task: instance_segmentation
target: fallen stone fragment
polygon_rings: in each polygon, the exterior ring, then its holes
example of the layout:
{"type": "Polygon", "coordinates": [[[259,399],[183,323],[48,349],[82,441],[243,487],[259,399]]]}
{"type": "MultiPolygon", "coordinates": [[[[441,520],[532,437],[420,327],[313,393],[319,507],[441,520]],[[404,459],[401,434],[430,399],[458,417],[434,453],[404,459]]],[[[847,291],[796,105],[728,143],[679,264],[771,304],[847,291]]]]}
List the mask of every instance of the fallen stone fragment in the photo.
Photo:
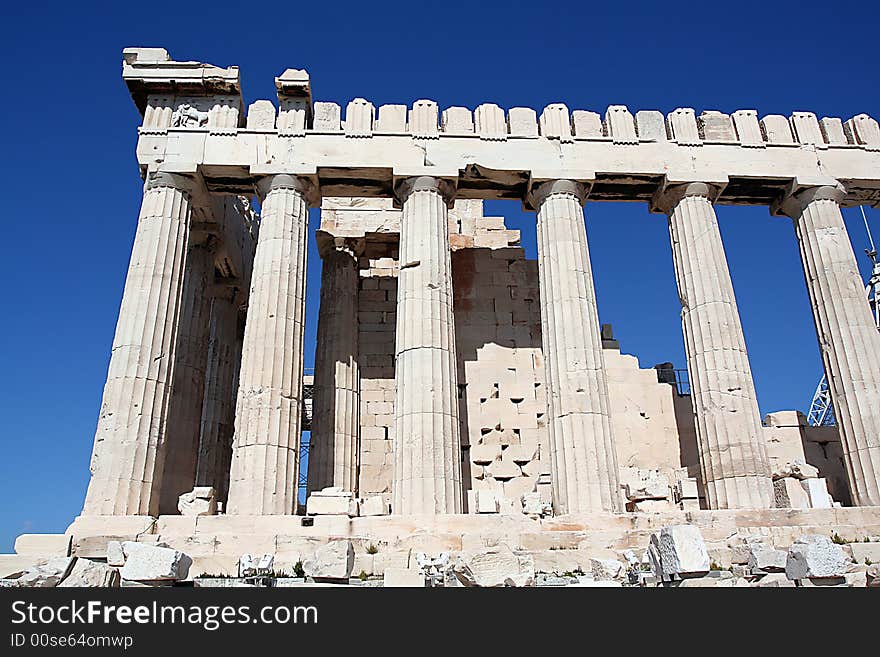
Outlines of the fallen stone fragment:
{"type": "Polygon", "coordinates": [[[752,574],[757,574],[775,572],[785,572],[788,553],[783,550],[777,550],[763,543],[754,542],[749,544],[750,553],[749,560],[749,566],[752,574]]]}
{"type": "Polygon", "coordinates": [[[171,548],[129,541],[124,541],[121,546],[125,557],[125,563],[121,570],[121,576],[123,580],[138,581],[177,580],[186,578],[192,560],[183,553],[171,548]]]}
{"type": "Polygon", "coordinates": [[[347,579],[351,576],[354,565],[354,547],[349,539],[336,539],[318,548],[315,552],[314,557],[303,562],[303,568],[305,575],[316,579],[347,579]]]}
{"type": "Polygon", "coordinates": [[[520,587],[533,586],[535,577],[533,556],[526,552],[515,552],[505,545],[499,545],[478,552],[460,556],[453,567],[453,571],[457,579],[466,586],[487,587],[515,586],[520,587]]]}
{"type": "Polygon", "coordinates": [[[97,588],[120,587],[120,574],[118,569],[104,563],[83,559],[78,559],[68,575],[58,586],[63,587],[80,587],[97,588]]]}
{"type": "Polygon", "coordinates": [[[107,548],[106,552],[108,565],[118,567],[124,566],[125,560],[125,556],[123,551],[121,542],[117,541],[109,541],[107,544],[107,548]]]}
{"type": "Polygon", "coordinates": [[[214,489],[213,487],[196,487],[191,491],[180,495],[178,499],[178,509],[181,515],[190,516],[216,515],[217,511],[217,502],[214,489]]]}
{"type": "Polygon", "coordinates": [[[804,462],[793,461],[795,462],[786,462],[773,471],[772,476],[772,480],[777,480],[788,477],[801,480],[819,477],[819,472],[817,468],[804,462]]]}
{"type": "Polygon", "coordinates": [[[705,573],[710,570],[710,562],[705,543],[698,528],[692,525],[674,525],[663,527],[659,533],[651,534],[651,545],[656,549],[656,557],[651,555],[652,560],[659,558],[660,570],[664,580],[673,576],[690,575],[705,573]]]}
{"type": "Polygon", "coordinates": [[[20,575],[17,579],[17,585],[21,587],[53,587],[58,585],[70,572],[77,557],[53,557],[35,565],[29,568],[20,575]]]}
{"type": "Polygon", "coordinates": [[[846,560],[843,550],[827,537],[819,535],[808,535],[798,538],[791,546],[788,552],[785,571],[788,578],[794,580],[810,578],[828,578],[843,577],[846,572],[846,560]]]}

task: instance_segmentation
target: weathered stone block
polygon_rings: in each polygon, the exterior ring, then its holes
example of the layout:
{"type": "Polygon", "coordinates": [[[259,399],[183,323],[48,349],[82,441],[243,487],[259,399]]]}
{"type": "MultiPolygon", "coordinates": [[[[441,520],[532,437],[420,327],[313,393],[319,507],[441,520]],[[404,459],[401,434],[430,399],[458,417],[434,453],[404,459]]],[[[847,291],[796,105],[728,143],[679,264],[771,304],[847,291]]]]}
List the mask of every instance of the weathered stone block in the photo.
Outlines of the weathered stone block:
{"type": "Polygon", "coordinates": [[[323,579],[347,579],[351,576],[354,565],[354,550],[352,542],[347,539],[332,540],[315,551],[314,557],[303,562],[303,569],[306,575],[318,580],[323,579]]]}
{"type": "Polygon", "coordinates": [[[191,516],[216,515],[217,511],[217,503],[215,493],[213,487],[196,487],[191,491],[180,495],[178,499],[178,509],[182,516],[191,516]]]}
{"type": "Polygon", "coordinates": [[[710,562],[705,543],[699,529],[692,525],[674,525],[663,527],[659,533],[651,534],[651,547],[655,548],[650,553],[653,562],[659,559],[660,573],[665,579],[675,575],[690,575],[710,571],[710,562]]]}
{"type": "Polygon", "coordinates": [[[58,586],[63,587],[84,587],[95,588],[120,587],[120,575],[119,570],[106,564],[85,559],[77,559],[68,576],[64,578],[58,586]]]}
{"type": "Polygon", "coordinates": [[[533,557],[528,552],[515,552],[505,545],[499,545],[476,553],[461,555],[456,561],[453,571],[457,579],[465,586],[486,587],[517,586],[515,587],[534,586],[535,566],[533,557]]]}
{"type": "Polygon", "coordinates": [[[27,569],[21,576],[17,578],[17,585],[23,587],[53,587],[58,585],[70,573],[77,557],[61,556],[63,557],[54,557],[43,561],[27,569]]]}
{"type": "Polygon", "coordinates": [[[23,555],[35,555],[44,557],[55,556],[68,556],[70,553],[72,536],[64,534],[21,534],[16,538],[14,548],[16,554],[23,555]]]}
{"type": "Polygon", "coordinates": [[[124,541],[121,546],[126,560],[120,573],[123,580],[142,581],[169,580],[186,579],[191,561],[188,556],[177,550],[170,548],[129,541],[124,541]]]}
{"type": "Polygon", "coordinates": [[[843,550],[832,542],[828,537],[817,535],[807,535],[799,538],[789,547],[785,570],[787,577],[793,580],[812,578],[842,577],[846,571],[846,562],[843,550]]]}

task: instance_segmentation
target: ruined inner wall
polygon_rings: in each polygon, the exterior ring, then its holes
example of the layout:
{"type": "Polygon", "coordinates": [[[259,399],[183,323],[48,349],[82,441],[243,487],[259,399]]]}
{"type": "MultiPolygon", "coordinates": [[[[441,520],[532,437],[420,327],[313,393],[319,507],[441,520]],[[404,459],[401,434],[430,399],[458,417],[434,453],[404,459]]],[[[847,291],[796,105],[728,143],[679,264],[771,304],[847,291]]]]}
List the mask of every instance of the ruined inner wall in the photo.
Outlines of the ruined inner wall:
{"type": "MultiPolygon", "coordinates": [[[[462,449],[462,475],[466,492],[465,509],[476,512],[475,492],[487,491],[500,511],[519,513],[521,495],[538,490],[548,503],[550,469],[537,261],[526,259],[518,231],[506,229],[503,217],[485,217],[481,201],[457,201],[449,214],[453,274],[462,449]]],[[[394,416],[394,349],[397,287],[399,214],[386,199],[324,199],[321,232],[332,236],[364,240],[360,258],[358,302],[360,381],[360,462],[357,493],[364,498],[379,493],[390,499],[393,472],[394,416]]],[[[615,344],[605,348],[612,416],[622,480],[637,487],[642,471],[657,470],[669,488],[687,474],[679,437],[693,436],[693,417],[675,408],[678,398],[674,386],[658,382],[655,369],[641,369],[636,357],[620,353],[615,344]]],[[[666,490],[664,508],[671,507],[672,491],[666,490]]]]}

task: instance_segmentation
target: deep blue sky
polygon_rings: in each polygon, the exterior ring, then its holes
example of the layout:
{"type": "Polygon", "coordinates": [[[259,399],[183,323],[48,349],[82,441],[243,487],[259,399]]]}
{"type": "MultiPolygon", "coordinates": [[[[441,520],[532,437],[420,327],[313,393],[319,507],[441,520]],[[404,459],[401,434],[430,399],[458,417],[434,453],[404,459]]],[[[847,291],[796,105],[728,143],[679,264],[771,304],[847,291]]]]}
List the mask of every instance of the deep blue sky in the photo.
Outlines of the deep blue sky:
{"type": "MultiPolygon", "coordinates": [[[[342,103],[361,95],[377,105],[431,98],[442,106],[486,103],[539,108],[554,101],[603,113],[608,104],[668,111],[680,106],[726,111],[753,107],[763,114],[805,110],[846,119],[861,111],[880,116],[876,44],[878,6],[800,2],[677,3],[613,3],[469,2],[409,3],[228,3],[218,1],[150,4],[44,2],[6,3],[0,47],[4,69],[4,98],[0,106],[3,153],[0,169],[7,190],[0,278],[4,283],[3,320],[0,324],[0,446],[0,551],[8,551],[19,532],[61,532],[81,509],[98,409],[141,196],[134,151],[139,118],[121,79],[121,49],[134,45],[166,47],[176,59],[240,66],[246,102],[274,96],[273,77],[289,66],[309,70],[315,99],[342,103]]],[[[822,371],[791,223],[760,208],[721,208],[719,217],[744,324],[762,412],[792,408],[806,410],[822,371]]],[[[640,204],[589,204],[586,212],[602,322],[613,322],[624,351],[638,356],[645,367],[667,360],[685,367],[666,221],[640,204]]],[[[321,267],[312,243],[309,266],[307,364],[312,365],[321,267]]],[[[534,221],[513,203],[488,203],[488,213],[509,215],[531,257],[535,254],[534,221]]],[[[845,215],[864,272],[866,239],[857,210],[845,215]]],[[[872,227],[880,237],[880,211],[870,210],[872,227]]]]}

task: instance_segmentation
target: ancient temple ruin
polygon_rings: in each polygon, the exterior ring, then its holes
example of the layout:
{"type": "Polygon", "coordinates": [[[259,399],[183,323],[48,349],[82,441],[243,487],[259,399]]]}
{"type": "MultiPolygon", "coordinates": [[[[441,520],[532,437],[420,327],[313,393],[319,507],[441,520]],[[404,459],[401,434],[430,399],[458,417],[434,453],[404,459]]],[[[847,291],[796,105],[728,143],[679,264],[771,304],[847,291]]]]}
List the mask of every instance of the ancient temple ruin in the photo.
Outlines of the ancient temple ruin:
{"type": "Polygon", "coordinates": [[[841,207],[880,204],[880,126],[866,114],[843,119],[798,112],[789,117],[680,108],[667,115],[612,104],[603,115],[554,103],[540,110],[491,104],[441,109],[435,101],[379,106],[359,97],[346,105],[313,101],[308,73],[289,68],[276,78],[277,101],[243,102],[238,69],[175,61],[163,49],[131,48],[124,52],[123,77],[142,116],[136,152],[145,190],[99,417],[86,504],[68,533],[76,543],[148,533],[173,546],[211,535],[212,548],[192,556],[207,572],[245,552],[272,552],[279,561],[303,558],[308,540],[386,541],[388,561],[374,571],[399,564],[403,547],[453,551],[505,537],[540,560],[584,559],[590,550],[618,550],[676,517],[722,533],[760,530],[789,543],[804,526],[880,534],[880,340],[841,215],[841,207]],[[794,224],[838,427],[810,427],[796,411],[761,415],[715,209],[716,204],[761,205],[794,224]],[[640,364],[599,320],[587,236],[591,202],[640,201],[668,219],[687,359],[689,390],[682,389],[672,364],[640,364]],[[303,378],[306,252],[314,233],[323,263],[314,380],[303,378]],[[484,199],[516,199],[536,215],[538,260],[526,259],[518,233],[482,210],[484,199]],[[311,429],[307,471],[299,466],[304,415],[311,429]],[[196,516],[186,511],[194,500],[211,498],[196,516]],[[320,207],[320,226],[309,226],[309,208],[320,207]],[[307,483],[308,506],[298,500],[301,475],[307,483]],[[305,389],[314,393],[306,414],[305,389]]]}

